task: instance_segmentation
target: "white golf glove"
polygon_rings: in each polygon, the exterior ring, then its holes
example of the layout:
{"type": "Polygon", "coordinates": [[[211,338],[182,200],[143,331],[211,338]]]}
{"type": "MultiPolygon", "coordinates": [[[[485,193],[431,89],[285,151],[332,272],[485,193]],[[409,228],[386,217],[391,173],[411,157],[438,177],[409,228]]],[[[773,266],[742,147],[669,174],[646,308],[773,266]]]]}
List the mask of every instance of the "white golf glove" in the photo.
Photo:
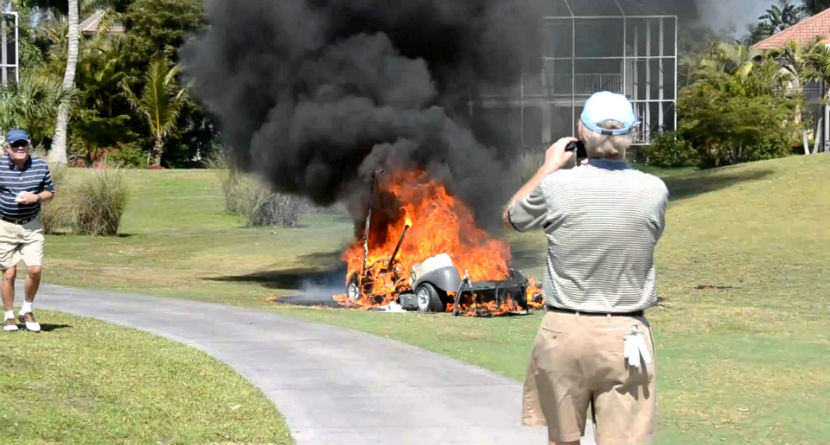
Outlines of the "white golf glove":
{"type": "Polygon", "coordinates": [[[651,356],[648,350],[644,335],[638,332],[636,326],[632,326],[632,333],[624,337],[624,357],[628,360],[628,365],[639,369],[642,360],[645,364],[651,364],[651,356]]]}

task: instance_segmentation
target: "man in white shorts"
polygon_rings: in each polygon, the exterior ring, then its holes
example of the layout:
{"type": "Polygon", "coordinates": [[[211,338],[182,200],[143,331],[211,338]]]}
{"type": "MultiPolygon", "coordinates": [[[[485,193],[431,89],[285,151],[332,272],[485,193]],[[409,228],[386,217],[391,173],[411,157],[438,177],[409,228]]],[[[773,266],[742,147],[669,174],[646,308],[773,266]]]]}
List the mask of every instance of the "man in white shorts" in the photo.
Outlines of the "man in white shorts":
{"type": "Polygon", "coordinates": [[[37,332],[41,329],[34,315],[32,307],[41,279],[44,252],[44,228],[39,216],[41,203],[52,199],[54,195],[54,187],[46,161],[40,158],[30,156],[29,151],[31,146],[30,137],[24,130],[14,129],[9,131],[5,139],[5,153],[0,159],[0,270],[4,271],[1,287],[4,310],[3,330],[7,332],[18,331],[18,326],[13,311],[15,292],[14,287],[18,263],[22,260],[27,265],[27,275],[25,285],[25,298],[19,314],[20,321],[24,324],[27,330],[37,332]]]}

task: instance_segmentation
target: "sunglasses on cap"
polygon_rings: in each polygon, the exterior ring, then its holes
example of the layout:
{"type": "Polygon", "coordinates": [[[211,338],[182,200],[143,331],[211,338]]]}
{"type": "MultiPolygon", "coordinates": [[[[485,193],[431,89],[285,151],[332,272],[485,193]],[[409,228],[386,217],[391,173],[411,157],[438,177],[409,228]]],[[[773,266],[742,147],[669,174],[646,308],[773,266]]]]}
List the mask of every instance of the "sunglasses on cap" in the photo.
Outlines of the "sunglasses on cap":
{"type": "Polygon", "coordinates": [[[23,140],[17,140],[19,141],[15,141],[9,145],[13,148],[24,148],[28,146],[30,142],[23,140]]]}

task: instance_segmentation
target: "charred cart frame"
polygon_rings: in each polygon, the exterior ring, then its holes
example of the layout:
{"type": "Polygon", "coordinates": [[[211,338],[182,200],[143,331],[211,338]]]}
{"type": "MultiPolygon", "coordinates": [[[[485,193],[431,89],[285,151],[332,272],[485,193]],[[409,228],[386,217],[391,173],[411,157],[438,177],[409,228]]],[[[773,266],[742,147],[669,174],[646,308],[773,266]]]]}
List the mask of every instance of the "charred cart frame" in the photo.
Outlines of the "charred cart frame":
{"type": "MultiPolygon", "coordinates": [[[[526,291],[528,286],[528,281],[519,271],[511,270],[508,279],[496,281],[486,281],[472,282],[466,270],[463,280],[448,254],[439,254],[416,263],[410,272],[409,289],[396,289],[395,299],[406,309],[427,312],[444,312],[451,303],[454,315],[460,315],[462,303],[469,303],[471,308],[494,301],[498,308],[510,298],[524,313],[528,312],[526,291]]],[[[372,280],[368,279],[369,240],[373,207],[378,177],[384,170],[378,169],[372,173],[363,238],[363,259],[360,273],[347,277],[346,290],[348,296],[352,301],[363,297],[376,299],[373,303],[379,302],[372,291],[372,280]]],[[[395,262],[410,226],[405,224],[391,257],[379,273],[397,273],[395,262]]]]}

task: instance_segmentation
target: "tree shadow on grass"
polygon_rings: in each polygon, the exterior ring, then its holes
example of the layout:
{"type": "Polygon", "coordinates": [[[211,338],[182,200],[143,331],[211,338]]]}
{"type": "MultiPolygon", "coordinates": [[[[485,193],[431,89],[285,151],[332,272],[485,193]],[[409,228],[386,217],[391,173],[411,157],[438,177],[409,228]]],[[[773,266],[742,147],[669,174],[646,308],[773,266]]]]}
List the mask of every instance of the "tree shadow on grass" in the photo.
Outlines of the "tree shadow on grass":
{"type": "MultiPolygon", "coordinates": [[[[56,231],[47,233],[51,236],[56,237],[81,236],[89,236],[84,234],[78,234],[68,231],[56,231]]],[[[110,236],[116,238],[129,238],[135,236],[134,234],[126,233],[117,233],[116,235],[110,236]]]]}
{"type": "Polygon", "coordinates": [[[721,173],[716,169],[709,172],[703,172],[697,173],[692,176],[685,176],[665,179],[665,182],[670,192],[670,199],[674,201],[693,197],[697,195],[706,193],[728,187],[741,182],[761,180],[771,175],[773,170],[756,170],[734,173],[721,173]]]}
{"type": "Polygon", "coordinates": [[[346,264],[342,264],[328,269],[310,268],[296,268],[272,271],[265,271],[242,275],[205,278],[207,280],[225,282],[234,282],[255,283],[267,288],[278,289],[294,290],[312,287],[340,287],[345,288],[345,276],[347,272],[346,264]]]}
{"type": "Polygon", "coordinates": [[[292,290],[314,288],[325,288],[344,289],[347,266],[340,258],[341,251],[312,253],[298,257],[299,262],[306,266],[296,268],[254,272],[249,274],[202,278],[210,281],[256,283],[266,288],[292,290]]]}
{"type": "Polygon", "coordinates": [[[344,263],[341,258],[343,248],[328,252],[319,252],[303,255],[297,257],[298,261],[312,268],[329,268],[336,264],[344,263]]]}

